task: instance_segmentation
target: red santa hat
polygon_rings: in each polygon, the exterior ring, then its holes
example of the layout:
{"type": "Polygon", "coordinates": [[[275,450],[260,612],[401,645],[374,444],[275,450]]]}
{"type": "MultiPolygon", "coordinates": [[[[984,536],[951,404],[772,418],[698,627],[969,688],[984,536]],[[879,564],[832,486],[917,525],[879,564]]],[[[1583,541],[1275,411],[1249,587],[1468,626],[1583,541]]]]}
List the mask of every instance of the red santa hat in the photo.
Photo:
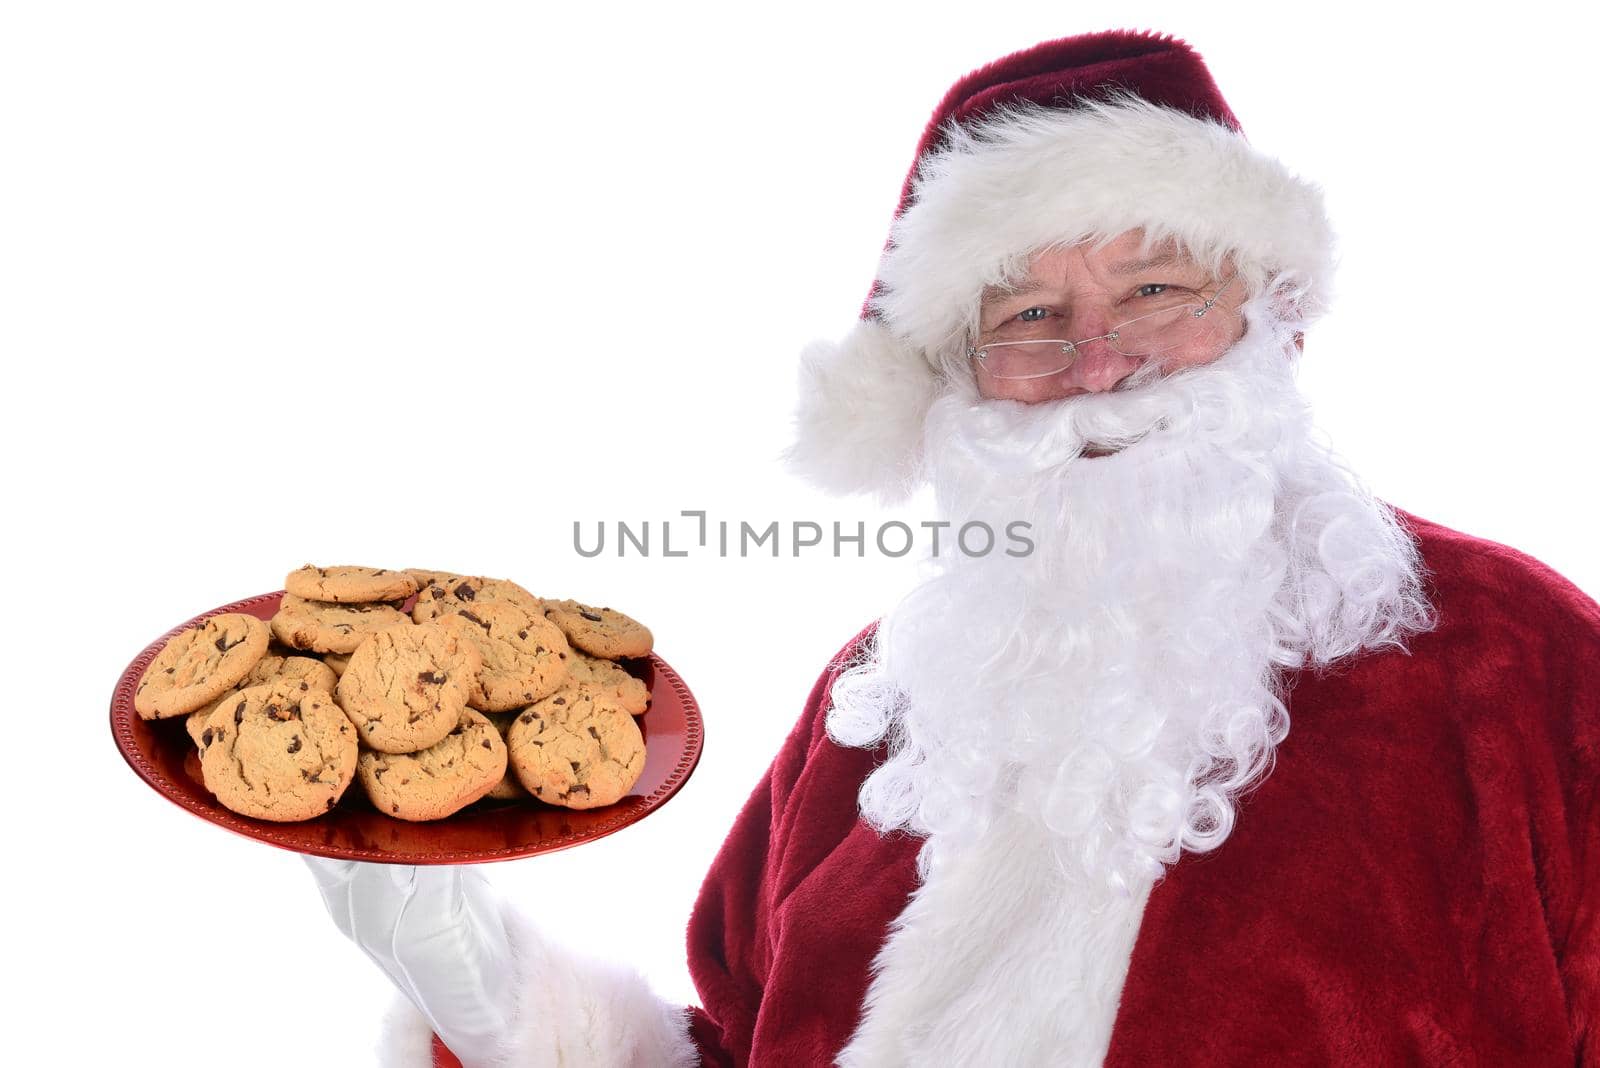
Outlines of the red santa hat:
{"type": "Polygon", "coordinates": [[[799,474],[833,493],[873,492],[888,501],[905,497],[920,481],[923,421],[943,375],[959,368],[983,288],[1013,279],[1039,250],[1142,230],[1148,245],[1171,240],[1202,262],[1217,264],[1230,255],[1252,296],[1272,277],[1291,282],[1300,317],[1309,322],[1323,309],[1332,269],[1333,241],[1318,188],[1251,147],[1198,53],[1175,37],[1147,32],[1111,31],[1060,39],[1002,58],[962,78],[942,99],[918,144],[870,295],[855,328],[839,343],[817,343],[803,352],[796,441],[785,457],[799,474]]]}

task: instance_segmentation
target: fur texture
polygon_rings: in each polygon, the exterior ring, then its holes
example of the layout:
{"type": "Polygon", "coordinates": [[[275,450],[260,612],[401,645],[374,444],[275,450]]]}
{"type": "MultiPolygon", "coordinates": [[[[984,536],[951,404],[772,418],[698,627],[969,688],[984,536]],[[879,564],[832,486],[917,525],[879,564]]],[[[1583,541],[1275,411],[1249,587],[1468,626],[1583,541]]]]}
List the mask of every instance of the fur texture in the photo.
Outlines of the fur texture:
{"type": "Polygon", "coordinates": [[[890,938],[874,965],[876,976],[866,999],[863,1024],[835,1062],[844,1068],[935,1065],[1005,1065],[1011,1068],[1099,1065],[1103,1057],[1151,882],[1127,894],[1072,884],[1055,864],[1052,847],[1036,824],[1013,814],[997,818],[988,835],[921,886],[891,928],[890,938]]]}
{"type": "Polygon", "coordinates": [[[1280,684],[1282,671],[1400,643],[1429,622],[1411,540],[1313,435],[1308,408],[1293,384],[1294,323],[1275,320],[1269,298],[1245,306],[1245,337],[1218,361],[1126,390],[1032,405],[993,402],[957,391],[936,401],[927,434],[943,446],[929,464],[942,518],[953,524],[1028,522],[1035,551],[1022,557],[949,555],[880,625],[873,656],[836,680],[828,730],[841,743],[891,748],[860,791],[862,815],[882,831],[904,828],[928,839],[919,858],[925,879],[876,962],[863,1024],[840,1059],[847,1066],[918,1065],[945,1055],[952,1063],[1097,1065],[1104,1055],[1145,895],[1179,854],[1220,848],[1235,826],[1239,796],[1265,773],[1290,726],[1280,684]],[[1086,447],[1120,446],[1111,457],[1084,458],[1086,447]]]}
{"type": "MultiPolygon", "coordinates": [[[[701,1063],[687,1032],[689,1019],[684,1007],[668,1005],[653,994],[642,977],[630,968],[590,959],[553,944],[522,914],[508,905],[503,916],[515,963],[518,1011],[498,1056],[490,1068],[682,1068],[701,1063]]],[[[384,1068],[433,1068],[432,1032],[423,1016],[402,997],[391,1010],[382,1047],[384,1068]]]]}
{"type": "Polygon", "coordinates": [[[923,421],[938,384],[924,362],[878,322],[863,319],[841,343],[816,342],[802,354],[795,442],[783,456],[790,469],[832,494],[871,493],[890,504],[906,498],[919,483],[922,458],[920,449],[923,421]]]}
{"type": "Polygon", "coordinates": [[[956,529],[980,521],[996,531],[1024,521],[1036,546],[1028,556],[948,554],[880,626],[876,661],[853,668],[837,684],[829,732],[846,745],[891,741],[891,755],[862,790],[862,813],[882,830],[902,827],[931,837],[930,848],[963,852],[987,832],[986,822],[1005,810],[1030,813],[1050,829],[1062,869],[1135,887],[1186,850],[1215,849],[1233,826],[1236,796],[1263,773],[1288,727],[1279,687],[1281,671],[1400,641],[1427,623],[1413,548],[1396,523],[1315,435],[1308,410],[1293,381],[1294,337],[1301,324],[1275,318],[1271,299],[1260,298],[1244,306],[1245,336],[1216,362],[1123,390],[1039,404],[985,401],[969,388],[940,398],[927,423],[939,517],[956,529]],[[1121,447],[1112,457],[1084,458],[1085,448],[1121,447]]]}
{"type": "Polygon", "coordinates": [[[976,320],[977,299],[984,287],[1013,281],[1030,256],[1046,248],[1106,239],[1141,229],[1149,245],[1172,239],[1201,262],[1214,266],[1233,254],[1250,293],[1259,295],[1268,276],[1281,273],[1295,280],[1300,290],[1300,316],[1308,323],[1321,316],[1332,272],[1333,240],[1318,188],[1254,148],[1230,127],[1123,94],[1065,109],[1019,105],[970,126],[951,125],[941,146],[919,166],[909,204],[895,222],[878,271],[879,289],[872,303],[891,332],[933,359],[940,352],[964,344],[976,320]]]}
{"type": "MultiPolygon", "coordinates": [[[[1289,673],[1286,702],[1294,727],[1221,848],[1181,856],[1149,893],[1104,1054],[1105,1068],[1176,1064],[1210,1068],[1248,1064],[1600,1065],[1600,608],[1559,576],[1517,552],[1396,512],[1417,543],[1440,624],[1412,640],[1409,654],[1389,647],[1289,673]]],[[[705,882],[690,925],[690,968],[702,1000],[691,1029],[706,1065],[832,1065],[860,1024],[873,963],[917,889],[922,838],[899,831],[881,835],[858,816],[855,796],[886,751],[838,746],[825,731],[832,684],[844,668],[863,657],[870,631],[851,641],[817,682],[789,739],[741,813],[705,882]]],[[[965,921],[994,931],[1018,922],[1049,936],[1033,894],[1047,891],[1035,858],[1001,849],[991,885],[1004,914],[970,913],[965,921]]],[[[1001,1007],[1037,1008],[1064,979],[1053,941],[1040,943],[1036,967],[1012,989],[984,987],[1001,1007]]],[[[948,957],[935,936],[923,943],[930,991],[962,991],[976,950],[955,934],[948,957]]],[[[1058,1025],[1049,1017],[1015,1025],[1007,1057],[964,1063],[1035,1064],[1058,1025]]],[[[997,949],[981,965],[1025,971],[1022,953],[997,949]]],[[[1116,948],[1106,939],[1089,956],[1114,961],[1116,948]]],[[[936,1032],[940,1021],[924,1017],[905,1025],[936,1032]]]]}
{"type": "Polygon", "coordinates": [[[404,996],[396,995],[384,1020],[377,1051],[379,1068],[434,1068],[433,1031],[426,1017],[404,996]]]}
{"type": "MultiPolygon", "coordinates": [[[[1213,853],[1180,857],[1145,902],[1105,1055],[1105,1068],[1176,1064],[1210,1068],[1251,1064],[1600,1066],[1600,607],[1555,573],[1515,551],[1398,512],[1420,548],[1440,626],[1414,639],[1409,656],[1392,648],[1363,654],[1330,671],[1294,671],[1287,701],[1295,725],[1232,835],[1213,853]]],[[[882,836],[857,816],[856,795],[884,751],[838,746],[824,727],[834,680],[866,655],[872,627],[851,640],[818,679],[788,739],[737,818],[705,881],[689,925],[689,965],[703,1004],[690,1009],[691,1037],[704,1066],[832,1065],[859,1024],[873,961],[917,888],[921,839],[898,831],[882,836]]],[[[1034,897],[1049,886],[1021,838],[1011,840],[988,877],[1004,910],[970,917],[975,925],[1050,924],[1034,897]]],[[[677,1009],[637,998],[625,981],[617,1008],[671,1036],[680,1020],[677,1009]]],[[[1051,1041],[1048,1018],[1041,1033],[1020,1026],[1011,1038],[1016,1060],[966,1063],[1036,1063],[1051,1041]]],[[[1043,950],[1016,990],[1031,1002],[1058,978],[1058,962],[1043,950]]],[[[936,950],[925,962],[934,991],[961,990],[964,971],[936,950]]],[[[1087,952],[1095,960],[1116,961],[1121,949],[1109,935],[1087,952]]],[[[659,1064],[691,1063],[671,1040],[659,1064]]],[[[1115,980],[1103,976],[1096,988],[1109,997],[1115,980]]],[[[1020,975],[1025,960],[998,957],[1020,975]]]]}
{"type": "Polygon", "coordinates": [[[1230,254],[1250,294],[1261,295],[1271,281],[1292,299],[1303,327],[1318,318],[1326,305],[1333,264],[1333,240],[1318,189],[1254,149],[1231,127],[1122,93],[1067,109],[1014,105],[967,126],[953,122],[917,169],[905,210],[895,220],[866,317],[841,344],[816,343],[803,355],[796,439],[788,454],[793,470],[830,493],[875,493],[887,501],[901,500],[922,481],[921,420],[951,369],[963,367],[962,352],[975,325],[982,288],[1014,282],[1032,255],[1050,247],[1105,240],[1140,229],[1149,248],[1169,239],[1214,269],[1230,254]]]}

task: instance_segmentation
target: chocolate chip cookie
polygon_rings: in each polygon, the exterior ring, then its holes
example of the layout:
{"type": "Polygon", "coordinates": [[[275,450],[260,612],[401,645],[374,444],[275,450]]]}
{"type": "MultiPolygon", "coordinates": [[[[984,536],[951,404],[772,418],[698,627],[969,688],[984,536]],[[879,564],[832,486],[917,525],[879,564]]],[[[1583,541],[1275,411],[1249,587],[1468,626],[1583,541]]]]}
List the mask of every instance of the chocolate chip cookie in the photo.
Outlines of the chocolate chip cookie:
{"type": "MultiPolygon", "coordinates": [[[[500,781],[484,795],[484,799],[502,801],[517,801],[529,799],[529,792],[523,787],[509,764],[500,781]]],[[[492,712],[484,713],[485,717],[495,726],[504,742],[510,729],[517,717],[517,711],[509,712],[492,712]]]]}
{"type": "Polygon", "coordinates": [[[610,659],[647,656],[653,647],[653,637],[648,628],[625,614],[608,607],[595,607],[572,600],[546,601],[546,615],[562,629],[572,646],[595,656],[610,659]]]}
{"type": "Polygon", "coordinates": [[[185,728],[198,745],[207,718],[214,709],[238,691],[253,686],[282,682],[307,689],[314,688],[333,693],[337,680],[336,675],[325,663],[310,657],[272,655],[269,651],[246,675],[235,687],[201,709],[188,715],[185,728]]]}
{"type": "Polygon", "coordinates": [[[379,603],[339,604],[305,599],[287,592],[271,622],[272,632],[284,643],[296,649],[328,653],[352,654],[368,634],[404,621],[409,618],[392,605],[379,603]]]}
{"type": "Polygon", "coordinates": [[[476,691],[482,657],[475,643],[467,636],[433,623],[416,625],[406,622],[372,633],[352,654],[347,669],[338,679],[335,692],[338,702],[357,729],[361,744],[384,753],[410,753],[425,749],[441,740],[459,723],[469,696],[476,691]]]}
{"type": "Polygon", "coordinates": [[[589,687],[623,706],[628,713],[635,716],[644,714],[649,706],[650,691],[643,681],[630,674],[620,665],[612,661],[591,656],[575,648],[567,662],[572,684],[589,687]]]}
{"type": "Polygon", "coordinates": [[[486,795],[505,775],[507,751],[497,729],[481,713],[466,709],[454,729],[432,747],[413,753],[396,755],[364,750],[358,760],[358,773],[372,803],[382,813],[412,822],[444,818],[486,795]]]}
{"type": "Polygon", "coordinates": [[[148,720],[167,718],[189,713],[205,706],[236,685],[266,653],[269,632],[262,620],[246,614],[228,613],[214,617],[173,637],[159,652],[145,672],[135,693],[134,706],[141,718],[148,720]]]}
{"type": "Polygon", "coordinates": [[[285,590],[303,599],[339,603],[365,603],[404,600],[417,592],[420,583],[409,572],[354,566],[317,567],[308,564],[286,575],[285,590]]]}
{"type": "Polygon", "coordinates": [[[277,683],[246,688],[212,712],[201,735],[201,764],[205,785],[228,809],[248,817],[283,822],[311,819],[333,808],[355,775],[358,750],[355,730],[329,693],[277,683]]]}
{"type": "Polygon", "coordinates": [[[509,601],[518,605],[535,616],[544,616],[545,602],[511,580],[451,575],[437,575],[434,580],[422,588],[412,610],[412,617],[417,622],[425,622],[456,611],[489,602],[509,601]]]}
{"type": "Polygon", "coordinates": [[[519,714],[507,736],[510,764],[521,783],[538,798],[551,804],[574,809],[586,809],[612,804],[627,794],[642,773],[645,761],[644,738],[631,716],[619,705],[589,690],[568,688],[538,702],[519,714]]]}
{"type": "Polygon", "coordinates": [[[554,692],[567,681],[570,648],[558,627],[511,601],[487,601],[438,618],[438,623],[456,630],[476,644],[484,662],[478,676],[479,687],[467,703],[482,711],[504,711],[525,706],[554,692]]]}
{"type": "Polygon", "coordinates": [[[464,577],[455,573],[436,569],[414,568],[406,568],[405,573],[416,580],[418,590],[421,591],[434,584],[447,584],[451,581],[464,577]]]}

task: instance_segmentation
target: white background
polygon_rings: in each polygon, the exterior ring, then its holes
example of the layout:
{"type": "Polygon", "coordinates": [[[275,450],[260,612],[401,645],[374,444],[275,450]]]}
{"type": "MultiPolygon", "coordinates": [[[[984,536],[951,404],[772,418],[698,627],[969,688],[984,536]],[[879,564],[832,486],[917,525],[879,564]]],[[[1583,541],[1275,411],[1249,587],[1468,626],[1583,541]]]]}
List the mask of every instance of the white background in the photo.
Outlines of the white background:
{"type": "Polygon", "coordinates": [[[915,139],[946,86],[972,67],[1044,38],[1118,26],[1174,31],[1201,49],[1254,144],[1323,184],[1344,252],[1335,313],[1309,337],[1302,380],[1334,441],[1383,497],[1420,515],[1529,550],[1592,592],[1600,589],[1592,490],[1596,336],[1589,15],[1518,3],[1502,21],[1270,4],[805,5],[759,16],[741,8],[312,3],[54,3],[11,6],[0,28],[0,271],[6,390],[10,714],[19,756],[6,780],[6,971],[12,1063],[369,1064],[386,982],[333,928],[298,859],[195,820],[142,786],[113,749],[105,711],[115,677],[148,640],[206,608],[273,588],[303,561],[433,567],[513,577],[541,593],[615,604],[648,622],[703,704],[706,756],[684,792],[646,822],[592,846],[492,868],[494,881],[565,941],[638,964],[665,998],[692,1001],[682,933],[700,877],[828,657],[915,577],[909,560],[580,558],[571,547],[573,520],[661,520],[700,507],[714,520],[880,522],[870,502],[823,500],[780,471],[797,352],[806,340],[844,333],[866,291],[915,139]]]}

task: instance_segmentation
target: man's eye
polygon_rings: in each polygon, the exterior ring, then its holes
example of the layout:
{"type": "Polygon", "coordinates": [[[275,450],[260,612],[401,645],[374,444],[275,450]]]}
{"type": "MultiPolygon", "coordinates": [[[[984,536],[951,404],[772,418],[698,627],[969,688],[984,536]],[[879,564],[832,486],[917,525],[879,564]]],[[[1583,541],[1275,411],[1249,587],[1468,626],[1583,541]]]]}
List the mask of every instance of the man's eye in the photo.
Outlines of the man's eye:
{"type": "Polygon", "coordinates": [[[1136,296],[1146,297],[1159,295],[1171,286],[1159,283],[1150,283],[1140,286],[1136,291],[1136,296]]]}
{"type": "Polygon", "coordinates": [[[1026,322],[1035,322],[1040,321],[1047,317],[1049,313],[1048,309],[1041,307],[1031,307],[1019,313],[1016,317],[1019,321],[1026,322]]]}

